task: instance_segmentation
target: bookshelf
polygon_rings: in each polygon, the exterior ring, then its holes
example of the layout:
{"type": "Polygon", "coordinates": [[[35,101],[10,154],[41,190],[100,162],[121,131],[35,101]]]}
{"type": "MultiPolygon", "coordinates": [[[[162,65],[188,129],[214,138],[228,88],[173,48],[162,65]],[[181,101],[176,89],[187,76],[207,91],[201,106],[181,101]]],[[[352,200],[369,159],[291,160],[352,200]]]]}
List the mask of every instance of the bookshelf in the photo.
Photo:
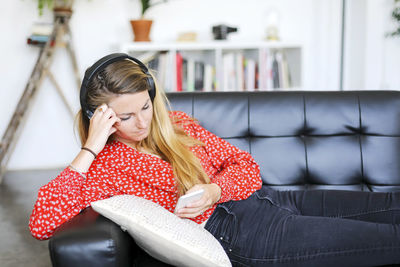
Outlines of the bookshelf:
{"type": "Polygon", "coordinates": [[[159,84],[168,92],[175,91],[192,91],[197,90],[206,91],[281,90],[300,88],[302,84],[302,49],[300,45],[296,44],[277,42],[253,42],[249,43],[222,41],[213,41],[204,43],[125,43],[120,46],[121,51],[137,58],[148,64],[155,74],[159,84]]]}

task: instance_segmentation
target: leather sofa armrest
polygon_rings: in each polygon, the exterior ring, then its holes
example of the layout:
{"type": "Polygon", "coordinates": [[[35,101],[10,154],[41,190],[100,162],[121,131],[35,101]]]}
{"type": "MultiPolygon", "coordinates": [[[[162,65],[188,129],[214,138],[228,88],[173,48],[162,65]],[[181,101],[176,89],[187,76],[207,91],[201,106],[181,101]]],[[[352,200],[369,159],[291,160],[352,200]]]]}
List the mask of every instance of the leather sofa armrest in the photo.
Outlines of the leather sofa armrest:
{"type": "Polygon", "coordinates": [[[59,267],[76,266],[83,266],[87,267],[94,266],[102,266],[106,267],[111,266],[127,266],[132,267],[133,263],[139,252],[139,249],[130,235],[122,230],[118,225],[94,211],[90,206],[79,214],[56,229],[55,233],[49,242],[49,247],[50,255],[53,266],[59,267]]]}

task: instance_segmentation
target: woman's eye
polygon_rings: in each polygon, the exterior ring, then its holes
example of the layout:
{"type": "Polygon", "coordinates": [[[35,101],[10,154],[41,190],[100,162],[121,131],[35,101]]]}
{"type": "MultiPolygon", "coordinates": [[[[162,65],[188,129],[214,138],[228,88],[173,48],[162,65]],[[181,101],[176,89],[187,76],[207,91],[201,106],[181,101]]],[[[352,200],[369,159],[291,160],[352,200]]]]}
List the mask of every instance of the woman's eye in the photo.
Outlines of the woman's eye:
{"type": "Polygon", "coordinates": [[[121,121],[125,121],[131,118],[130,117],[130,116],[125,118],[121,118],[120,117],[121,121]]]}
{"type": "Polygon", "coordinates": [[[149,108],[149,105],[147,105],[143,107],[143,110],[145,110],[149,108]]]}

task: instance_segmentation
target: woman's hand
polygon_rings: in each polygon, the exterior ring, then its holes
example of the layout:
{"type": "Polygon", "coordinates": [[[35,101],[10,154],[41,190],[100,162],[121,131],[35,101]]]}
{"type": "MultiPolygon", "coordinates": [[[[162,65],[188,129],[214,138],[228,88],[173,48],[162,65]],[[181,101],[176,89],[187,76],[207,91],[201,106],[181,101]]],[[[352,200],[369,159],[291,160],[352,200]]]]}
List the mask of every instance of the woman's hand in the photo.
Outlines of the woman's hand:
{"type": "Polygon", "coordinates": [[[89,129],[88,134],[88,138],[84,146],[92,150],[97,154],[103,149],[110,135],[111,135],[117,130],[113,125],[118,125],[121,121],[121,119],[117,117],[114,111],[105,104],[103,104],[96,109],[90,121],[89,129]]]}
{"type": "Polygon", "coordinates": [[[185,193],[187,194],[204,188],[204,193],[201,199],[189,204],[184,208],[179,209],[174,213],[178,216],[182,218],[192,218],[196,217],[212,207],[215,203],[219,201],[221,194],[221,188],[216,184],[199,184],[194,186],[185,193]]]}

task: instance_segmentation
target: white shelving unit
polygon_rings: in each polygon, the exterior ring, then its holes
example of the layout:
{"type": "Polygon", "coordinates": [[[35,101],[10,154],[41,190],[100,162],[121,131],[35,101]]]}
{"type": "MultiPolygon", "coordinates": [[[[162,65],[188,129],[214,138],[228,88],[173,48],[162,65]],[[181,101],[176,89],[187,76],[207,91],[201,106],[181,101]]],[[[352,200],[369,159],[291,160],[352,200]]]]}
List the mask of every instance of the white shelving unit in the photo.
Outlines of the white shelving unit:
{"type": "MultiPolygon", "coordinates": [[[[214,85],[212,90],[221,91],[256,90],[278,90],[296,88],[302,87],[302,49],[300,45],[280,42],[244,42],[212,41],[214,42],[178,43],[125,43],[120,46],[120,51],[145,61],[147,57],[157,56],[158,53],[162,53],[166,56],[163,61],[166,66],[166,72],[163,81],[163,85],[166,91],[176,91],[177,85],[177,54],[181,55],[185,59],[192,61],[201,62],[205,65],[209,65],[213,67],[214,73],[214,85]],[[238,78],[239,70],[242,65],[244,72],[246,67],[255,64],[256,68],[258,86],[246,83],[243,78],[238,78]],[[287,72],[286,80],[280,76],[279,87],[275,86],[272,79],[272,65],[274,58],[278,59],[280,71],[281,69],[281,62],[285,62],[282,66],[286,65],[285,70],[280,72],[280,74],[287,72]]],[[[183,88],[184,92],[188,88],[183,88]]]]}

